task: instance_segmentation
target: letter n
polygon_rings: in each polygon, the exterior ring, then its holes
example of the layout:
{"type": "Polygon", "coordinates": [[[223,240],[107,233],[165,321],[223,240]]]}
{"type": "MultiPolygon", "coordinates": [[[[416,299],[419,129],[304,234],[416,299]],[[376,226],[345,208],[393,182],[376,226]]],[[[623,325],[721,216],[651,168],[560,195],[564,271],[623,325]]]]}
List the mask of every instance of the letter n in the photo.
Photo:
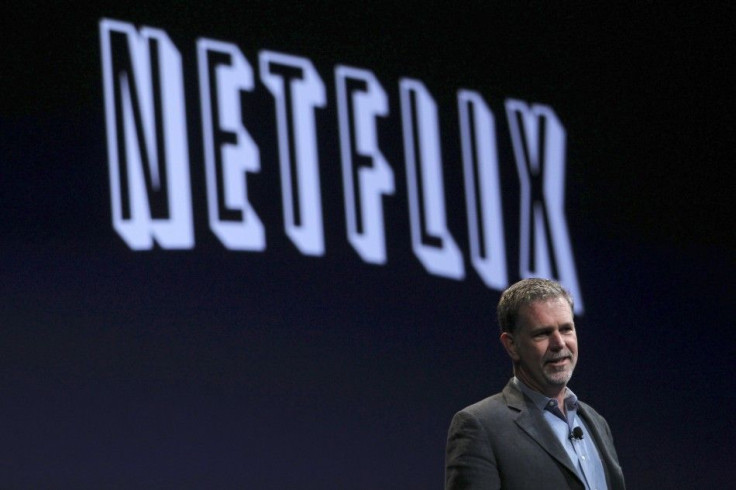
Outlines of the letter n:
{"type": "Polygon", "coordinates": [[[100,21],[100,29],[109,168],[114,228],[132,250],[152,249],[155,240],[164,249],[187,249],[195,246],[192,213],[182,67],[180,53],[163,30],[145,27],[137,31],[132,24],[106,19],[100,21]]]}

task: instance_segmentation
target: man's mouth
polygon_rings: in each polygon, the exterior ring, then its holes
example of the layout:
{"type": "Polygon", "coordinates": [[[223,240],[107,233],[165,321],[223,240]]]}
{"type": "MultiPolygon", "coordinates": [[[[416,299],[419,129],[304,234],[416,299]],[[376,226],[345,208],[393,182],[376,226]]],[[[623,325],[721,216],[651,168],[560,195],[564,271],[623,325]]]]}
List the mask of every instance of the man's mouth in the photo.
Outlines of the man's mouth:
{"type": "Polygon", "coordinates": [[[565,357],[560,357],[552,359],[546,361],[545,364],[550,364],[555,366],[559,366],[564,364],[564,363],[570,359],[570,356],[563,356],[565,357]]]}

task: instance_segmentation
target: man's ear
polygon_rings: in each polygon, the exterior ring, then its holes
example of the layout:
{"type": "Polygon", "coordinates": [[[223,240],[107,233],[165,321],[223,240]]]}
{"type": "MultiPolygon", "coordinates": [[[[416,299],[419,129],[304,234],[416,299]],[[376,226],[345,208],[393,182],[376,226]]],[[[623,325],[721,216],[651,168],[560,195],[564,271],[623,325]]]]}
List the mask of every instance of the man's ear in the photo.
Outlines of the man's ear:
{"type": "Polygon", "coordinates": [[[500,340],[508,354],[513,361],[517,361],[519,358],[517,351],[517,347],[511,334],[507,332],[503,332],[500,337],[500,340]]]}

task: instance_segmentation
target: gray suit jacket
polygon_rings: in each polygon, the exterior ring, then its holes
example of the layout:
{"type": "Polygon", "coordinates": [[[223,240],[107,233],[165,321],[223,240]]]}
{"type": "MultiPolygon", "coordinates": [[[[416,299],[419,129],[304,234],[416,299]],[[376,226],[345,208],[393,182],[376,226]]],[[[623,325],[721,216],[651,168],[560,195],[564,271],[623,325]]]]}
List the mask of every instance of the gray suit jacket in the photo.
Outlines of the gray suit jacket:
{"type": "MultiPolygon", "coordinates": [[[[585,485],[580,479],[564,449],[545,420],[542,412],[510,381],[502,392],[485,399],[460,411],[454,416],[449,430],[446,454],[445,490],[466,490],[521,489],[537,490],[584,489],[585,485]]],[[[609,490],[625,490],[624,478],[613,443],[611,432],[605,419],[589,406],[580,401],[578,412],[590,431],[601,457],[609,490]]]]}

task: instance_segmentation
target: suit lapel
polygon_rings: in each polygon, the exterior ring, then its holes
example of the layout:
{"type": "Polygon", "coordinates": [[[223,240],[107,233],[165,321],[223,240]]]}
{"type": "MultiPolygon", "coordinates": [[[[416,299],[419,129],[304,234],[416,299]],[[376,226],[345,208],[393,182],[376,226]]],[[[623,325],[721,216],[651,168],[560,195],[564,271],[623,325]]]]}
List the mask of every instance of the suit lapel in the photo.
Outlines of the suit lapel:
{"type": "Polygon", "coordinates": [[[569,458],[565,450],[561,445],[553,432],[549,427],[541,411],[534,406],[531,401],[526,400],[521,392],[514,386],[512,382],[509,382],[504,390],[505,398],[508,406],[519,412],[514,422],[523,430],[560,464],[566,468],[579,479],[578,473],[569,458]]]}
{"type": "Polygon", "coordinates": [[[612,454],[612,447],[609,438],[603,434],[604,429],[599,425],[597,421],[590,416],[585,405],[581,404],[577,412],[584,421],[592,435],[597,449],[600,455],[602,460],[607,482],[609,488],[613,488],[613,468],[617,466],[616,461],[612,454]]]}

